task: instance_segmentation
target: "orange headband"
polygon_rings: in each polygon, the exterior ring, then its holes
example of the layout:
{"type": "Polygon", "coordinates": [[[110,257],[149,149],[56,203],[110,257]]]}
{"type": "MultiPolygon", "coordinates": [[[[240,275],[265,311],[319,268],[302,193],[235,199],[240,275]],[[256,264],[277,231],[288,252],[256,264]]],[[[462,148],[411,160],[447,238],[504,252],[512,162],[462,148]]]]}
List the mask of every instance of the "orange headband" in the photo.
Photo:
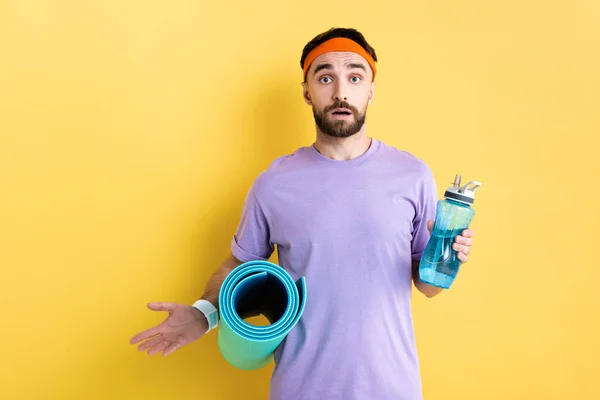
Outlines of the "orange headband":
{"type": "Polygon", "coordinates": [[[376,70],[375,62],[373,58],[364,48],[354,41],[350,39],[341,37],[336,37],[325,42],[314,48],[307,56],[304,61],[303,74],[305,80],[307,72],[312,62],[319,56],[328,52],[353,52],[365,58],[373,70],[373,79],[375,78],[376,70]]]}

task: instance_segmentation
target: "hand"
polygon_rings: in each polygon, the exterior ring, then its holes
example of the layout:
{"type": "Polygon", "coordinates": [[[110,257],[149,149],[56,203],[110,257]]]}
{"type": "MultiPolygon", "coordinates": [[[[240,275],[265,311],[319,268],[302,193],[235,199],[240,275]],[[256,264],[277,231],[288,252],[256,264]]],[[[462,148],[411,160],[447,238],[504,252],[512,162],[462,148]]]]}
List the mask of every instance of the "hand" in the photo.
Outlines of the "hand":
{"type": "MultiPolygon", "coordinates": [[[[468,256],[472,243],[472,239],[475,235],[475,231],[471,229],[464,229],[461,234],[455,238],[455,242],[452,246],[453,250],[457,251],[457,256],[463,265],[465,263],[468,261],[468,256]]],[[[434,222],[435,221],[429,220],[427,226],[430,233],[432,233],[434,222]]]]}
{"type": "Polygon", "coordinates": [[[204,335],[208,329],[208,323],[205,316],[200,311],[193,307],[188,305],[182,305],[174,303],[154,302],[147,305],[149,309],[156,311],[168,311],[169,315],[162,323],[154,327],[139,333],[130,339],[130,344],[135,344],[141,341],[146,340],[138,346],[138,351],[144,351],[148,349],[148,355],[153,355],[161,351],[166,356],[185,345],[190,343],[198,339],[204,335]]]}

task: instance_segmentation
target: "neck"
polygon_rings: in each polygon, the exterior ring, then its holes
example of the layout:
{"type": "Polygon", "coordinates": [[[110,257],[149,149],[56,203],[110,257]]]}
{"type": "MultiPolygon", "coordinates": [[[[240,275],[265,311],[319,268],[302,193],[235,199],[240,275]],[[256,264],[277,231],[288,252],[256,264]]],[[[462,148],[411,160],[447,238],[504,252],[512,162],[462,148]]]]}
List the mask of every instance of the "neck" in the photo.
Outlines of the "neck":
{"type": "Polygon", "coordinates": [[[324,134],[317,129],[317,137],[314,146],[316,150],[324,156],[337,161],[351,160],[360,156],[368,150],[371,144],[372,140],[366,133],[364,125],[362,130],[351,136],[346,138],[338,138],[329,136],[324,134]]]}

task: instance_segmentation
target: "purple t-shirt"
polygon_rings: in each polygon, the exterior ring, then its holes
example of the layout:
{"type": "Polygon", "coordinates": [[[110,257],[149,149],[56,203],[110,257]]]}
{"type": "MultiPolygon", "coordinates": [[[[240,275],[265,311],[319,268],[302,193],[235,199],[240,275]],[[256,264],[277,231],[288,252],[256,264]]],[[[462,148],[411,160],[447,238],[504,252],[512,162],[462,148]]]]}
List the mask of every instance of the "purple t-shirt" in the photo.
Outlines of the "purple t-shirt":
{"type": "Polygon", "coordinates": [[[312,146],[302,147],[292,154],[277,158],[254,182],[246,197],[239,226],[231,244],[233,254],[241,261],[267,260],[278,247],[278,263],[295,279],[305,275],[307,288],[306,308],[301,319],[275,351],[275,364],[270,387],[270,399],[275,400],[389,400],[422,400],[421,380],[411,312],[411,261],[419,259],[430,236],[426,223],[435,218],[437,195],[436,185],[431,171],[425,162],[409,153],[374,139],[365,154],[351,160],[337,161],[323,156],[312,146]]]}

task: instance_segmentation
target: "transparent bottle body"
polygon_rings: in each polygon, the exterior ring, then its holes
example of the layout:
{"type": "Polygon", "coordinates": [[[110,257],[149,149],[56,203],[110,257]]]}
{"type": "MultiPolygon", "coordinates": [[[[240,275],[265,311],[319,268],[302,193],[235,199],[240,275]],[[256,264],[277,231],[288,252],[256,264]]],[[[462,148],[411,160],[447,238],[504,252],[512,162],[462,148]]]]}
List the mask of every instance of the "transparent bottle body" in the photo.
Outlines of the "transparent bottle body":
{"type": "Polygon", "coordinates": [[[451,199],[444,199],[437,202],[436,217],[431,237],[421,257],[419,269],[419,276],[422,281],[431,285],[447,289],[452,285],[459,271],[461,260],[457,257],[458,252],[452,249],[455,238],[467,229],[474,215],[474,210],[470,206],[451,199]]]}

